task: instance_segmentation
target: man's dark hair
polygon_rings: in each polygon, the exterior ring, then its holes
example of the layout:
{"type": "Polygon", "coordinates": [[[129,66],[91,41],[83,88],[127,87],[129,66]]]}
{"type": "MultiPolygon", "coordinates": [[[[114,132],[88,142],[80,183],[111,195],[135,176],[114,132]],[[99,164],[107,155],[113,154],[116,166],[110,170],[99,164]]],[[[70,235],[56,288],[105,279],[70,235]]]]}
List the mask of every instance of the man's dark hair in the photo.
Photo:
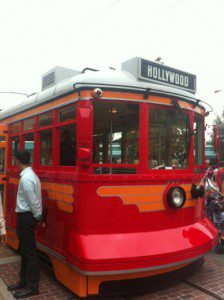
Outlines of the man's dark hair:
{"type": "Polygon", "coordinates": [[[22,164],[25,165],[30,164],[30,160],[31,156],[30,152],[23,150],[19,150],[14,154],[16,155],[14,155],[17,160],[22,164]]]}

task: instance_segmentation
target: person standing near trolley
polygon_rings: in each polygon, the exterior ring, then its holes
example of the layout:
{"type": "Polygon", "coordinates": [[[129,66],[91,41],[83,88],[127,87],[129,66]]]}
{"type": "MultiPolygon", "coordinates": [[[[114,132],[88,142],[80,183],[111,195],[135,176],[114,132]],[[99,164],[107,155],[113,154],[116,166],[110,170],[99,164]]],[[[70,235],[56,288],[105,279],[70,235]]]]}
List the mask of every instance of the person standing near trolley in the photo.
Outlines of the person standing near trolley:
{"type": "Polygon", "coordinates": [[[25,298],[39,294],[39,282],[40,278],[39,263],[35,239],[35,227],[37,223],[41,221],[42,209],[41,184],[39,179],[30,166],[30,160],[31,156],[28,151],[17,151],[15,155],[15,162],[21,171],[20,176],[20,180],[17,195],[16,209],[17,217],[17,233],[19,241],[19,250],[22,256],[19,277],[20,275],[20,281],[15,284],[8,286],[8,291],[16,291],[13,296],[16,298],[25,298]]]}
{"type": "Polygon", "coordinates": [[[224,162],[220,163],[220,166],[217,172],[216,179],[217,185],[219,189],[219,190],[221,193],[222,183],[224,180],[224,163],[222,163],[224,162]]]}

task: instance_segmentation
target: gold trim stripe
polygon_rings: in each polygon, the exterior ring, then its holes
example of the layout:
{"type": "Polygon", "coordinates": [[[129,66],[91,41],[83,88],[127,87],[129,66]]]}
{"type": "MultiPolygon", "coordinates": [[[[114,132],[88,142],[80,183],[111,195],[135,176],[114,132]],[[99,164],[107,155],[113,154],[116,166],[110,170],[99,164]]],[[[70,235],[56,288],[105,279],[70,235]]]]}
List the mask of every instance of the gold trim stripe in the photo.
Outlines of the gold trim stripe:
{"type": "Polygon", "coordinates": [[[74,191],[72,185],[63,184],[59,184],[50,182],[41,182],[41,184],[42,188],[48,191],[56,192],[61,193],[72,195],[74,191]]]}
{"type": "Polygon", "coordinates": [[[154,193],[160,193],[164,191],[165,186],[163,185],[141,185],[143,186],[137,185],[139,186],[103,186],[98,188],[97,193],[101,196],[108,196],[124,195],[146,195],[154,193]]]}
{"type": "Polygon", "coordinates": [[[66,202],[68,204],[72,204],[74,199],[73,200],[73,196],[68,194],[59,193],[55,192],[47,191],[47,192],[49,199],[54,199],[54,200],[66,202]]]}
{"type": "MultiPolygon", "coordinates": [[[[47,193],[49,200],[57,201],[57,205],[59,209],[67,212],[72,212],[73,210],[73,204],[74,200],[73,195],[74,189],[73,191],[73,186],[64,184],[60,184],[49,182],[41,182],[41,186],[47,193]]],[[[19,178],[10,177],[9,179],[9,183],[17,185],[19,184],[19,178]]]]}
{"type": "Polygon", "coordinates": [[[10,177],[9,179],[9,183],[17,185],[19,184],[19,179],[17,178],[10,177]]]}
{"type": "MultiPolygon", "coordinates": [[[[137,186],[102,186],[97,189],[97,194],[102,197],[119,197],[122,201],[124,205],[136,205],[140,212],[157,211],[161,211],[166,210],[163,200],[163,194],[167,186],[168,185],[139,185],[137,186]]],[[[182,184],[181,187],[185,190],[186,194],[186,201],[184,207],[190,207],[195,206],[197,202],[191,198],[191,184],[182,184]]]]}

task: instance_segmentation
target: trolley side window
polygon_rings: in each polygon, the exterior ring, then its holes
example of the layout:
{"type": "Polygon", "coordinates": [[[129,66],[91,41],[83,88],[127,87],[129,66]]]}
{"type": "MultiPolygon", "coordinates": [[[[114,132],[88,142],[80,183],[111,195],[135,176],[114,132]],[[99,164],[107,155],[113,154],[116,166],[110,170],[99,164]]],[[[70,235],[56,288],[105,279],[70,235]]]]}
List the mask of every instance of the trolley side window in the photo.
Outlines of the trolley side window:
{"type": "Polygon", "coordinates": [[[5,171],[5,148],[0,148],[0,174],[3,174],[5,171]]]}
{"type": "Polygon", "coordinates": [[[189,123],[189,118],[185,115],[181,114],[176,110],[160,108],[150,107],[149,114],[149,169],[185,169],[188,167],[189,145],[190,136],[189,123]]]}
{"type": "Polygon", "coordinates": [[[197,165],[201,166],[203,162],[203,155],[202,157],[203,149],[203,118],[198,115],[195,115],[194,126],[194,164],[197,165]]]}
{"type": "Polygon", "coordinates": [[[34,128],[34,117],[30,118],[29,118],[25,120],[24,119],[23,126],[23,131],[33,130],[34,128]]]}
{"type": "Polygon", "coordinates": [[[59,132],[60,130],[60,159],[59,164],[62,166],[75,166],[76,164],[76,124],[72,124],[74,125],[71,125],[60,127],[59,132]]]}
{"type": "Polygon", "coordinates": [[[77,105],[76,104],[74,105],[60,109],[58,113],[58,121],[59,123],[71,121],[76,119],[76,107],[77,105]]]}
{"type": "Polygon", "coordinates": [[[48,131],[44,131],[40,132],[40,165],[45,166],[51,166],[52,164],[52,131],[50,130],[46,130],[48,131]]]}
{"type": "Polygon", "coordinates": [[[12,165],[15,165],[15,157],[14,157],[16,153],[19,149],[19,137],[12,137],[11,140],[12,157],[12,165]]]}
{"type": "Polygon", "coordinates": [[[31,155],[31,159],[30,161],[31,165],[33,165],[33,161],[34,157],[33,159],[34,149],[34,134],[32,133],[28,134],[27,133],[24,137],[24,150],[28,151],[28,153],[29,151],[31,155]]]}
{"type": "Polygon", "coordinates": [[[20,131],[20,122],[17,122],[10,125],[10,133],[14,135],[14,134],[18,134],[20,131]]]}
{"type": "MultiPolygon", "coordinates": [[[[93,131],[93,163],[104,164],[137,164],[139,161],[138,145],[139,141],[139,104],[131,103],[107,102],[99,102],[94,102],[93,131]]],[[[116,169],[116,172],[121,173],[127,173],[124,169],[120,168],[120,170],[116,169]]]]}
{"type": "Polygon", "coordinates": [[[52,125],[53,119],[52,112],[52,111],[39,116],[38,123],[38,127],[43,127],[52,125]]]}
{"type": "Polygon", "coordinates": [[[77,134],[76,125],[76,113],[77,103],[61,108],[57,111],[57,115],[58,125],[57,125],[59,132],[59,166],[75,166],[76,164],[76,132],[77,134]]]}

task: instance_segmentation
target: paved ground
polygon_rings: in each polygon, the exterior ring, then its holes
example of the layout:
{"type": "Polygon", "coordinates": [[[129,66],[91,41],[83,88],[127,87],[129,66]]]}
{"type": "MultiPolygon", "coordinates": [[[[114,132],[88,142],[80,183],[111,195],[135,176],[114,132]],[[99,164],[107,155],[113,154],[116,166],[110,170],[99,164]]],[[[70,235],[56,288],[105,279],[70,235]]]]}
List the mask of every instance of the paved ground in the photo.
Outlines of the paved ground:
{"type": "MultiPolygon", "coordinates": [[[[114,299],[124,300],[163,300],[176,299],[180,300],[185,299],[203,300],[218,299],[224,299],[224,255],[210,254],[206,259],[206,261],[202,268],[189,277],[187,281],[176,284],[168,288],[156,291],[140,293],[118,296],[111,296],[101,297],[101,299],[110,300],[114,299]]],[[[20,262],[20,257],[15,252],[6,246],[0,248],[0,292],[1,294],[0,299],[9,300],[13,299],[12,294],[7,291],[6,286],[17,281],[18,279],[18,273],[20,262]]],[[[67,299],[79,299],[56,280],[51,272],[45,267],[41,265],[41,272],[40,295],[26,299],[46,299],[50,300],[67,299]]],[[[95,296],[90,299],[97,299],[95,296]]]]}
{"type": "MultiPolygon", "coordinates": [[[[0,290],[3,296],[3,300],[9,300],[12,295],[11,293],[5,293],[7,289],[3,291],[1,288],[5,287],[10,284],[14,283],[18,281],[18,273],[20,265],[20,258],[16,252],[9,248],[10,247],[5,246],[0,248],[0,276],[2,280],[0,283],[0,290]]],[[[59,283],[57,281],[54,277],[51,271],[50,271],[45,267],[41,265],[41,272],[40,293],[38,296],[34,296],[26,299],[46,299],[50,300],[65,299],[77,299],[70,291],[59,283]]]]}

